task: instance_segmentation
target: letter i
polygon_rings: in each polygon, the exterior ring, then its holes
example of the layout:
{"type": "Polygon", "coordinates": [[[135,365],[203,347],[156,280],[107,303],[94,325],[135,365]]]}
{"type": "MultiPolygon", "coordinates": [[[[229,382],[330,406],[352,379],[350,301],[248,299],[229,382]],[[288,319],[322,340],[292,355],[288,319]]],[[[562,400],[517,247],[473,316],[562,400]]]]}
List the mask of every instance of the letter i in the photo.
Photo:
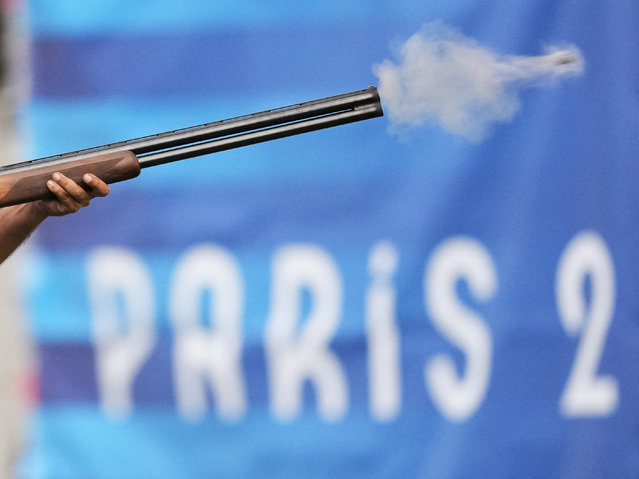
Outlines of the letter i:
{"type": "Polygon", "coordinates": [[[397,268],[398,258],[396,248],[390,243],[385,241],[376,244],[371,250],[368,267],[372,279],[366,295],[366,304],[365,308],[368,351],[369,385],[370,409],[374,418],[380,421],[390,421],[398,415],[401,404],[401,372],[399,360],[399,334],[396,323],[396,297],[395,288],[392,280],[397,268]]]}

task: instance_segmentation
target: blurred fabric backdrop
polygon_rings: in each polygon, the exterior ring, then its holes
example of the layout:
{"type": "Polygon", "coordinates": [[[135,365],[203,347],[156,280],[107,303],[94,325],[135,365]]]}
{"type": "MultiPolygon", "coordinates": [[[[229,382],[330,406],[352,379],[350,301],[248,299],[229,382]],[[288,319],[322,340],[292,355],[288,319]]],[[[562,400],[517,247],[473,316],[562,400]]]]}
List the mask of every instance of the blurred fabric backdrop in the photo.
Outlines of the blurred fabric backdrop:
{"type": "Polygon", "coordinates": [[[521,108],[511,122],[496,125],[484,142],[472,143],[430,124],[400,137],[390,133],[387,117],[144,170],[139,178],[112,186],[111,194],[75,215],[47,220],[20,255],[18,282],[37,361],[37,403],[27,427],[27,446],[18,471],[22,478],[68,478],[529,477],[637,477],[639,473],[639,329],[638,60],[639,3],[631,2],[417,0],[293,2],[169,0],[103,1],[34,0],[11,7],[15,19],[28,34],[30,97],[19,114],[25,160],[250,113],[364,88],[377,82],[372,69],[425,24],[439,20],[500,54],[539,55],[548,44],[570,43],[580,48],[586,62],[583,76],[521,93],[521,108]]]}

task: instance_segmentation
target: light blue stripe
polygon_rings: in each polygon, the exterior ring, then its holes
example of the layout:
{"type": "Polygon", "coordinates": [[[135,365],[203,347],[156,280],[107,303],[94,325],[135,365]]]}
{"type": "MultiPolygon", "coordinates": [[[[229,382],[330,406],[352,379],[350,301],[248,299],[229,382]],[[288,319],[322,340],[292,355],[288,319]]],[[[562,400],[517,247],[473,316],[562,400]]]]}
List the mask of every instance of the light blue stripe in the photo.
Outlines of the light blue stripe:
{"type": "Polygon", "coordinates": [[[180,419],[174,409],[136,411],[132,418],[122,421],[111,421],[96,407],[77,406],[73,407],[43,407],[38,414],[36,437],[40,439],[33,446],[23,461],[21,477],[26,479],[63,478],[67,479],[148,478],[159,479],[224,477],[229,478],[279,477],[283,478],[376,477],[383,469],[393,477],[392,471],[402,470],[408,475],[422,460],[422,448],[413,441],[412,446],[404,441],[405,428],[423,427],[423,432],[439,425],[437,418],[417,413],[387,426],[372,420],[366,411],[351,411],[346,421],[326,424],[313,411],[290,424],[280,423],[271,418],[268,411],[260,411],[235,424],[224,423],[212,416],[198,423],[188,423],[180,419]]]}
{"type": "MultiPolygon", "coordinates": [[[[386,160],[395,157],[399,144],[396,137],[387,134],[387,118],[376,118],[369,120],[228,151],[143,170],[140,177],[127,183],[126,188],[153,190],[180,182],[193,188],[237,185],[263,184],[286,181],[324,180],[350,182],[376,178],[382,170],[387,174],[402,167],[401,162],[386,160]]],[[[305,91],[297,94],[216,99],[166,100],[148,102],[104,101],[62,102],[33,101],[30,108],[30,135],[33,145],[31,159],[194,125],[321,97],[324,93],[313,96],[305,91]]],[[[446,136],[434,129],[423,136],[435,163],[444,163],[443,159],[455,154],[455,145],[462,145],[456,140],[452,150],[445,144],[446,136]]],[[[413,156],[414,166],[425,165],[420,151],[416,148],[405,153],[413,156]]]]}
{"type": "Polygon", "coordinates": [[[65,99],[60,101],[34,98],[28,106],[25,128],[34,145],[32,156],[41,157],[98,145],[219,120],[313,99],[312,92],[301,91],[279,96],[254,95],[250,91],[235,95],[229,94],[212,97],[163,97],[144,99],[85,98],[78,100],[65,99]]]}
{"type": "Polygon", "coordinates": [[[130,32],[176,31],[189,31],[213,28],[248,28],[261,25],[302,27],[319,23],[377,22],[387,22],[393,19],[420,22],[466,12],[474,2],[470,0],[442,1],[432,1],[425,4],[408,0],[379,1],[372,3],[365,0],[355,0],[347,2],[332,0],[321,2],[301,2],[286,0],[273,2],[221,0],[212,2],[205,0],[185,0],[178,2],[167,0],[139,0],[135,2],[120,0],[95,1],[79,3],[72,0],[35,0],[30,2],[30,20],[35,36],[54,35],[85,35],[114,34],[130,32]]]}
{"type": "MultiPolygon", "coordinates": [[[[58,250],[50,251],[34,248],[35,252],[29,256],[22,271],[22,281],[28,300],[30,325],[36,340],[44,342],[91,342],[93,314],[89,304],[87,276],[87,257],[94,249],[105,245],[90,246],[86,249],[67,252],[58,250]]],[[[364,329],[365,294],[370,282],[367,267],[369,249],[375,242],[384,238],[371,238],[367,244],[340,250],[321,242],[316,245],[332,257],[340,275],[343,304],[337,335],[342,339],[362,337],[364,329]]],[[[293,239],[282,238],[282,242],[260,254],[254,251],[247,255],[244,251],[229,250],[239,269],[244,289],[242,323],[244,341],[262,342],[270,311],[271,278],[272,258],[277,249],[293,239]]],[[[131,248],[148,270],[154,295],[156,316],[154,322],[157,335],[164,336],[172,334],[169,317],[170,290],[176,267],[181,256],[191,248],[203,243],[215,243],[214,239],[207,239],[182,247],[176,245],[174,251],[159,251],[153,249],[152,238],[148,238],[148,247],[143,251],[131,248]]],[[[410,300],[401,306],[402,311],[410,317],[422,317],[421,311],[411,311],[412,308],[421,308],[421,302],[410,300]]],[[[402,264],[406,265],[424,262],[418,256],[402,251],[402,264]]],[[[403,283],[412,278],[406,277],[406,271],[397,271],[403,283]]],[[[301,322],[308,311],[300,311],[301,322]]],[[[417,294],[420,288],[418,282],[414,284],[417,294]]],[[[202,317],[207,317],[203,310],[202,317]]]]}
{"type": "MultiPolygon", "coordinates": [[[[92,314],[89,303],[86,262],[89,251],[79,250],[69,254],[61,251],[50,252],[33,248],[34,252],[26,259],[22,274],[22,281],[29,300],[29,317],[32,329],[37,340],[51,342],[65,342],[69,341],[90,342],[92,337],[92,314]]],[[[165,286],[162,279],[167,275],[175,256],[157,253],[151,262],[141,258],[152,273],[152,280],[155,286],[158,282],[165,286]]],[[[165,299],[155,287],[156,304],[165,299]]],[[[157,328],[161,330],[167,326],[158,321],[157,328]]]]}

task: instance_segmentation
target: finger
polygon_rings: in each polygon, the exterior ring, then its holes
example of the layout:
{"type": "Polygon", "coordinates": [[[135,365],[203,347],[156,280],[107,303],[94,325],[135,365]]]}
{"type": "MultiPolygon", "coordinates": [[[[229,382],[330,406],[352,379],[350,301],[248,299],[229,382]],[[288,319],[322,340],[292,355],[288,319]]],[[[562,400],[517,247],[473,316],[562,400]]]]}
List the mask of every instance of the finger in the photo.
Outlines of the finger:
{"type": "MultiPolygon", "coordinates": [[[[92,196],[73,180],[60,173],[57,172],[52,175],[52,180],[59,186],[60,186],[66,195],[61,195],[65,198],[68,198],[72,201],[76,202],[80,206],[87,206],[91,200],[92,196]]],[[[64,206],[69,206],[68,204],[63,202],[64,206]]],[[[59,197],[61,203],[63,199],[59,197]]]]}
{"type": "Polygon", "coordinates": [[[47,187],[56,198],[60,204],[51,207],[51,214],[56,215],[65,214],[71,212],[75,212],[79,210],[81,206],[70,196],[68,192],[55,181],[52,179],[46,182],[47,187]]]}
{"type": "Polygon", "coordinates": [[[104,181],[92,174],[86,173],[88,174],[83,175],[82,180],[89,188],[88,192],[95,197],[103,197],[109,194],[110,188],[104,181]]]}

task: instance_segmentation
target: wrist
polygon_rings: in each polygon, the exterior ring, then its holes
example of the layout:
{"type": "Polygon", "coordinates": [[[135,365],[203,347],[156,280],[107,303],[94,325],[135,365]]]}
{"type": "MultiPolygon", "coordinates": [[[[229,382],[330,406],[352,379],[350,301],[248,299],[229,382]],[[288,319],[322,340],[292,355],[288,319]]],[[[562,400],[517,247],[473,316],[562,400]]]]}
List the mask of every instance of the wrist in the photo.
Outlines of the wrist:
{"type": "Polygon", "coordinates": [[[48,210],[45,206],[42,201],[34,201],[22,205],[22,211],[20,213],[26,221],[34,226],[38,225],[46,219],[50,214],[48,210]]]}

